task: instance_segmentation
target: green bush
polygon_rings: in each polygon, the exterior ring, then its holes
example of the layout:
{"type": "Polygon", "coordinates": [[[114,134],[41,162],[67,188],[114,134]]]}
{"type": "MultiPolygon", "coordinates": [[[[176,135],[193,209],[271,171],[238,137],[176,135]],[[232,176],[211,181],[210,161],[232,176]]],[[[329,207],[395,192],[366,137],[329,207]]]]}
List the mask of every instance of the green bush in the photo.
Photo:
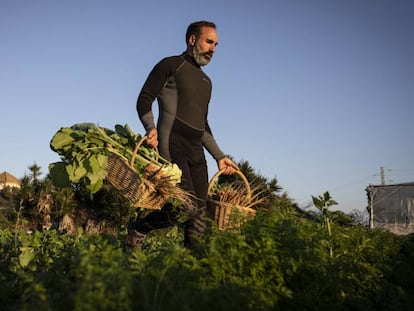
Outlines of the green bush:
{"type": "Polygon", "coordinates": [[[254,220],[248,222],[240,232],[220,232],[213,230],[196,252],[192,252],[182,246],[182,236],[179,226],[150,235],[144,249],[138,249],[130,253],[124,253],[121,246],[125,233],[113,234],[98,234],[84,233],[81,229],[73,236],[55,230],[27,232],[2,229],[0,239],[0,310],[243,310],[409,310],[413,306],[414,288],[414,240],[412,236],[401,237],[379,230],[371,230],[360,226],[349,227],[332,223],[331,236],[323,223],[305,218],[286,202],[282,201],[271,211],[259,212],[254,220]]]}

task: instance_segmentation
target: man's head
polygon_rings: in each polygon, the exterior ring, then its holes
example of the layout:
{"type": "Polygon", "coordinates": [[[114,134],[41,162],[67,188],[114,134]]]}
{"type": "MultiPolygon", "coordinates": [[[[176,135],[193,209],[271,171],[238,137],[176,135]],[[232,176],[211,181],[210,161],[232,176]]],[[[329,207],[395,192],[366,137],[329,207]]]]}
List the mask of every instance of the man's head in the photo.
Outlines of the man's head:
{"type": "Polygon", "coordinates": [[[218,42],[218,38],[216,30],[216,26],[214,23],[206,21],[199,21],[190,24],[187,29],[186,35],[187,51],[189,53],[193,56],[196,62],[201,66],[207,65],[210,61],[215,51],[215,47],[217,46],[218,42]]]}

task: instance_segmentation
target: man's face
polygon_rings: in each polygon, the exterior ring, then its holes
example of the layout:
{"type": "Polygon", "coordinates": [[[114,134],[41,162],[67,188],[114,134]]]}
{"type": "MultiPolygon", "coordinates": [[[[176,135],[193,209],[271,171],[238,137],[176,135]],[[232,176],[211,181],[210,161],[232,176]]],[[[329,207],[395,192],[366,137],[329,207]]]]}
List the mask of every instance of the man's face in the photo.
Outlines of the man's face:
{"type": "Polygon", "coordinates": [[[215,49],[218,43],[218,38],[217,33],[215,29],[210,27],[202,27],[200,36],[195,41],[193,48],[193,55],[196,62],[201,66],[207,65],[210,61],[215,51],[215,49]]]}

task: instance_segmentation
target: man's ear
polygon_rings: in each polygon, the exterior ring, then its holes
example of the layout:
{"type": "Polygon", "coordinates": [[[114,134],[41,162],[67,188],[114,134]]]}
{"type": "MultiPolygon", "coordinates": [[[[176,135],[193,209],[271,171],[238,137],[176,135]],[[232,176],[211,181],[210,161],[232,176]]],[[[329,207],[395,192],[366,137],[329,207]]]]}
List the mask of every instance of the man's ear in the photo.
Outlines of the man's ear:
{"type": "Polygon", "coordinates": [[[196,39],[195,35],[191,35],[189,38],[189,44],[190,46],[194,46],[196,41],[196,39]]]}

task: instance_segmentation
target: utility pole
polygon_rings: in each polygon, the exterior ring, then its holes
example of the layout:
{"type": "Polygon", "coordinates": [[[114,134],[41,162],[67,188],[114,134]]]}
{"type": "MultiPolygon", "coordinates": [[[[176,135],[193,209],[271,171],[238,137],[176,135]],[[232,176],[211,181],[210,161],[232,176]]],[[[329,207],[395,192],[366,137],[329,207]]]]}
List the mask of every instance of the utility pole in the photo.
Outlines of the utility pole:
{"type": "Polygon", "coordinates": [[[384,168],[382,165],[380,168],[381,184],[384,185],[385,185],[385,177],[384,168]]]}
{"type": "Polygon", "coordinates": [[[370,204],[369,206],[370,210],[369,215],[370,213],[370,219],[369,224],[371,229],[375,228],[374,227],[374,202],[375,190],[374,186],[370,185],[369,187],[370,199],[370,204]]]}

